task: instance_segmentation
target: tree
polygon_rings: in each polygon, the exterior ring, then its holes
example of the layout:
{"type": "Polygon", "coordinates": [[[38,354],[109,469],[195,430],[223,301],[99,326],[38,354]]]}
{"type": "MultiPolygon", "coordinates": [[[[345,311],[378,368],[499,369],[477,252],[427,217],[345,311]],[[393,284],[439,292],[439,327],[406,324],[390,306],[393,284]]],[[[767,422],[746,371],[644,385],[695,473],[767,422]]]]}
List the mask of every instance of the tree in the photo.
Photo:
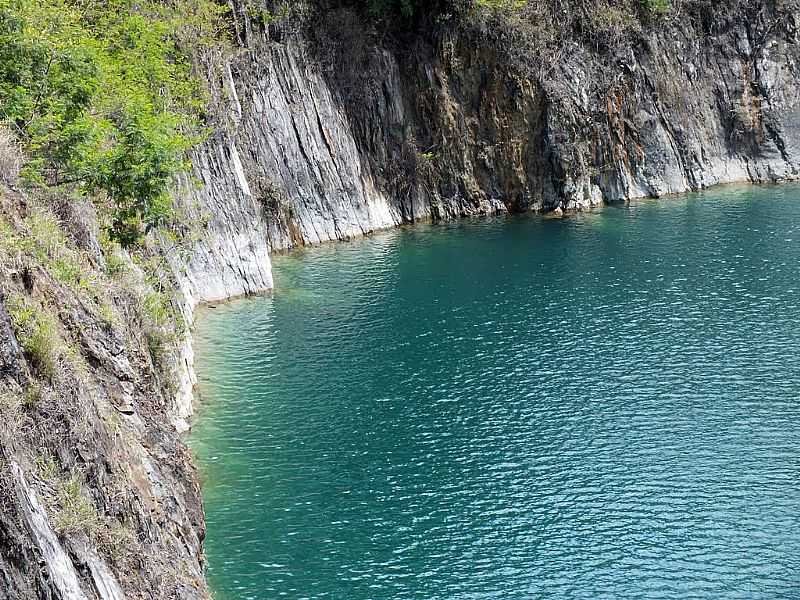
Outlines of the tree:
{"type": "Polygon", "coordinates": [[[208,0],[162,3],[157,0],[109,0],[95,3],[72,0],[0,0],[0,120],[5,121],[22,143],[29,159],[23,174],[30,181],[108,197],[115,204],[111,234],[126,245],[135,242],[147,226],[158,224],[169,214],[168,187],[173,176],[183,168],[185,152],[198,138],[204,103],[203,91],[179,42],[189,30],[218,31],[219,10],[208,0]]]}

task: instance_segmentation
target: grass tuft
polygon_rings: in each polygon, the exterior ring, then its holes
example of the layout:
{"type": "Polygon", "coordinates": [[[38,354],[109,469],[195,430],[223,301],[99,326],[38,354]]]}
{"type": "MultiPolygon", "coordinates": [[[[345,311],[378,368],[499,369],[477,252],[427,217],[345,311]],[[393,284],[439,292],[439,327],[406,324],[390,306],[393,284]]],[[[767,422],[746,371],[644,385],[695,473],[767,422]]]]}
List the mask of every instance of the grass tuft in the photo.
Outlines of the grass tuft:
{"type": "Polygon", "coordinates": [[[7,299],[6,304],[17,338],[26,356],[38,373],[44,377],[52,380],[56,373],[63,347],[61,340],[58,335],[56,325],[52,316],[30,302],[20,295],[16,294],[7,299]]]}
{"type": "Polygon", "coordinates": [[[55,529],[61,536],[73,535],[79,533],[94,534],[99,524],[99,517],[94,506],[87,497],[83,494],[80,479],[77,475],[73,475],[66,481],[61,483],[57,492],[57,502],[59,507],[54,520],[55,529]]]}

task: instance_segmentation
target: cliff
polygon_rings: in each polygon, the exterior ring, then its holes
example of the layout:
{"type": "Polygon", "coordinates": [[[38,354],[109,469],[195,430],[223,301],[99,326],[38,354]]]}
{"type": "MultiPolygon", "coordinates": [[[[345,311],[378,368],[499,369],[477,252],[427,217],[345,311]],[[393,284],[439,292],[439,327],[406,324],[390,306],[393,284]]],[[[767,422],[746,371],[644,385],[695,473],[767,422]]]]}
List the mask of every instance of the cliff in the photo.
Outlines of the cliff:
{"type": "Polygon", "coordinates": [[[0,598],[120,599],[125,598],[200,598],[206,595],[201,566],[204,524],[198,479],[188,451],[175,430],[174,376],[167,349],[177,330],[154,280],[146,275],[152,269],[102,241],[93,207],[70,198],[24,194],[2,184],[0,188],[0,538],[0,598]]]}
{"type": "Polygon", "coordinates": [[[242,51],[230,62],[227,81],[232,114],[230,131],[201,148],[196,161],[209,188],[228,195],[227,207],[241,205],[240,194],[254,201],[271,250],[354,236],[417,219],[443,219],[498,211],[573,210],[634,198],[682,192],[728,182],[770,182],[797,178],[800,171],[800,71],[796,11],[765,2],[717,24],[714,32],[703,31],[700,23],[680,20],[641,32],[636,39],[604,53],[573,40],[562,40],[560,50],[547,55],[546,65],[518,58],[538,49],[503,22],[458,23],[380,43],[363,32],[357,13],[343,8],[314,23],[315,35],[250,28],[242,51]]]}
{"type": "Polygon", "coordinates": [[[270,253],[302,245],[350,238],[404,223],[507,211],[573,211],[644,196],[660,196],[733,181],[772,182],[800,177],[800,53],[797,12],[791,3],[758,2],[707,27],[701,20],[670,20],[638,31],[621,43],[601,47],[571,36],[544,47],[521,24],[499,16],[448,19],[392,35],[364,26],[356,9],[340,8],[264,23],[235,10],[239,48],[225,63],[217,101],[218,123],[212,136],[191,152],[191,172],[174,184],[174,199],[183,224],[178,232],[152,234],[139,258],[104,243],[92,207],[3,186],[0,326],[0,598],[199,598],[207,595],[202,573],[203,518],[197,476],[181,436],[191,418],[192,360],[190,325],[197,304],[271,289],[270,253]]]}
{"type": "Polygon", "coordinates": [[[390,39],[365,33],[359,14],[348,8],[329,11],[306,27],[244,23],[240,30],[242,48],[226,67],[227,127],[197,150],[193,163],[202,187],[179,194],[179,201],[190,215],[209,215],[209,235],[198,241],[179,280],[191,304],[270,288],[268,253],[298,246],[354,237],[403,223],[502,212],[578,210],[634,198],[677,193],[729,182],[775,182],[800,176],[800,70],[796,11],[791,4],[758,3],[717,23],[713,32],[704,31],[702,23],[677,20],[641,32],[634,40],[603,51],[569,38],[534,61],[538,48],[502,19],[450,23],[428,31],[390,39]]]}

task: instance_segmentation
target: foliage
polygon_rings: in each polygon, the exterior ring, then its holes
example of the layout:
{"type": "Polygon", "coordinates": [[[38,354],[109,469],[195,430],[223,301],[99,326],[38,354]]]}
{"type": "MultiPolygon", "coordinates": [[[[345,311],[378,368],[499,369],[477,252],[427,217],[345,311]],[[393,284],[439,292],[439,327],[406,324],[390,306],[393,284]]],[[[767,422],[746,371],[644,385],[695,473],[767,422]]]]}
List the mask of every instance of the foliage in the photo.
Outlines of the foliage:
{"type": "Polygon", "coordinates": [[[671,0],[642,0],[642,6],[646,13],[650,16],[656,17],[668,14],[671,8],[671,0]]]}
{"type": "Polygon", "coordinates": [[[59,472],[59,466],[52,454],[44,447],[35,458],[35,465],[38,476],[46,482],[51,483],[57,479],[59,472]]]}
{"type": "Polygon", "coordinates": [[[466,11],[476,3],[484,0],[351,0],[338,4],[344,4],[363,11],[374,20],[381,21],[397,28],[425,20],[432,20],[447,14],[459,14],[466,11]]]}
{"type": "Polygon", "coordinates": [[[476,5],[483,7],[498,10],[509,10],[513,11],[522,9],[527,5],[527,0],[476,0],[476,5]]]}
{"type": "MultiPolygon", "coordinates": [[[[440,23],[452,17],[470,22],[488,23],[487,31],[495,30],[495,35],[505,38],[509,44],[523,44],[514,53],[535,53],[543,50],[542,59],[548,62],[566,49],[566,39],[574,39],[600,50],[612,49],[629,40],[644,27],[678,12],[671,0],[437,0],[433,2],[418,0],[346,0],[337,2],[359,10],[374,22],[382,23],[385,29],[419,31],[422,25],[440,23]]],[[[695,3],[707,0],[690,0],[695,3]]]]}
{"type": "Polygon", "coordinates": [[[432,2],[421,0],[360,0],[352,3],[357,7],[367,8],[368,13],[389,23],[401,16],[407,20],[437,17],[447,14],[460,15],[482,10],[487,10],[509,14],[517,13],[540,16],[544,14],[559,15],[562,24],[571,23],[573,14],[587,23],[618,24],[634,19],[639,13],[648,18],[663,16],[671,11],[671,0],[531,0],[439,0],[432,2]]]}
{"type": "Polygon", "coordinates": [[[221,32],[221,10],[209,0],[160,2],[156,0],[108,0],[102,3],[79,0],[0,0],[0,118],[8,122],[30,158],[22,173],[27,179],[53,186],[73,186],[85,193],[106,194],[116,206],[111,232],[123,244],[134,244],[144,228],[161,222],[169,213],[167,187],[172,177],[184,167],[184,152],[197,141],[204,102],[203,91],[182,48],[188,44],[210,44],[221,32]]]}
{"type": "Polygon", "coordinates": [[[170,312],[170,305],[167,296],[163,293],[154,290],[149,292],[145,295],[142,307],[144,313],[148,318],[152,325],[156,327],[163,327],[169,322],[170,312]]]}

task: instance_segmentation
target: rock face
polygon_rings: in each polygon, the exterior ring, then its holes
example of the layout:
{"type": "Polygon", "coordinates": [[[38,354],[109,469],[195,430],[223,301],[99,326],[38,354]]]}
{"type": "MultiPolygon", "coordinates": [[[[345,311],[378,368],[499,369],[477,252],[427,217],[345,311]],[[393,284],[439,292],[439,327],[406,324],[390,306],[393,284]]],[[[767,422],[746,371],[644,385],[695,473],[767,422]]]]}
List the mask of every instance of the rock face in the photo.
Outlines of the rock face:
{"type": "Polygon", "coordinates": [[[381,45],[358,35],[357,17],[345,10],[330,15],[331,30],[346,30],[356,38],[312,43],[295,33],[273,37],[248,25],[245,48],[226,68],[230,130],[209,142],[195,154],[194,167],[202,187],[180,194],[187,211],[210,214],[209,237],[199,241],[184,273],[178,273],[189,304],[270,288],[268,251],[351,237],[419,219],[443,219],[502,211],[574,210],[641,197],[683,192],[726,182],[772,182],[800,176],[800,51],[797,15],[763,3],[710,33],[674,23],[609,57],[569,39],[544,69],[532,70],[509,59],[494,36],[477,26],[453,26],[433,34],[381,45]]]}
{"type": "Polygon", "coordinates": [[[49,199],[36,207],[33,200],[0,185],[0,473],[0,600],[43,598],[65,600],[201,599],[209,597],[203,577],[202,542],[205,530],[198,478],[188,451],[174,427],[175,411],[170,382],[156,360],[160,356],[146,307],[155,294],[131,260],[109,275],[102,255],[92,255],[99,242],[89,229],[70,221],[68,213],[56,211],[49,199]],[[57,270],[63,264],[74,265],[80,281],[57,270]]]}

